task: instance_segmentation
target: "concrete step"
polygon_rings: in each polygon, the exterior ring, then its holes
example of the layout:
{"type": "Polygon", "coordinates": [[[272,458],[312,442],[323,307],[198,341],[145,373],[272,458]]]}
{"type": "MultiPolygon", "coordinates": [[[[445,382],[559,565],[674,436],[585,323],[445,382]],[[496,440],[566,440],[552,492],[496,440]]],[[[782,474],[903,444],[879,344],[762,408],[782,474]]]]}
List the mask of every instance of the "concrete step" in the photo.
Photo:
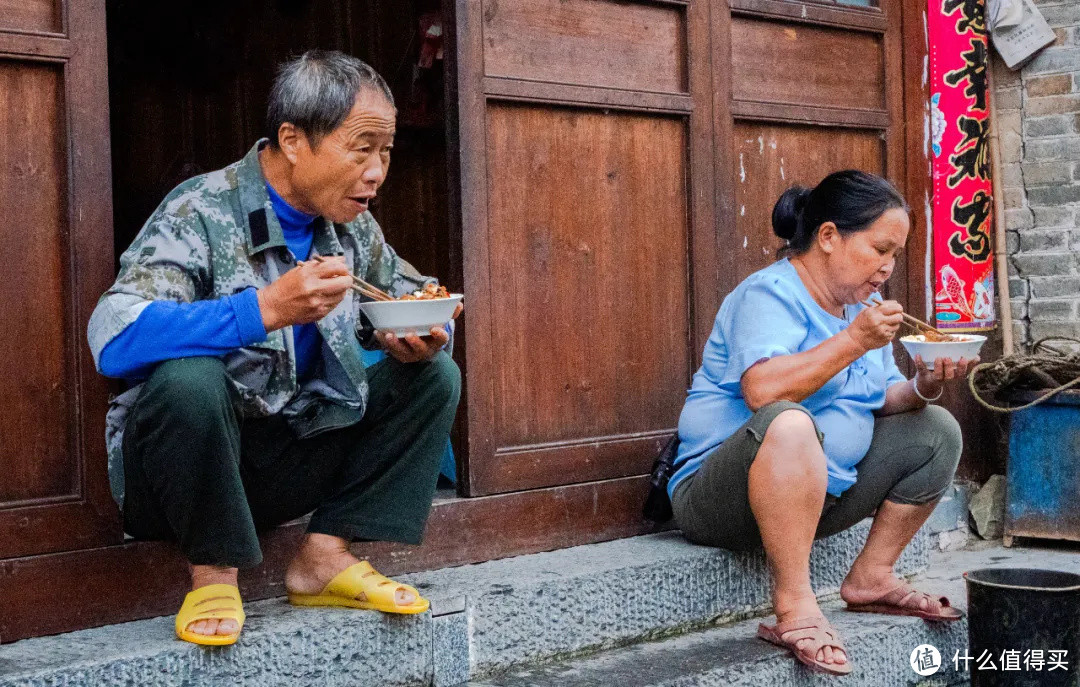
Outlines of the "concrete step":
{"type": "MultiPolygon", "coordinates": [[[[763,553],[739,554],[691,545],[677,531],[468,566],[441,570],[421,576],[434,590],[458,589],[468,596],[470,624],[471,675],[485,674],[518,664],[593,651],[764,614],[770,606],[767,566],[763,553]]],[[[816,543],[811,556],[811,573],[815,591],[824,598],[837,594],[844,576],[864,542],[870,523],[866,521],[845,532],[816,543]]],[[[929,561],[928,536],[920,532],[901,559],[897,569],[908,576],[926,569],[929,561]]]]}
{"type": "MultiPolygon", "coordinates": [[[[468,683],[471,687],[726,687],[801,687],[807,685],[842,684],[846,686],[887,687],[917,685],[968,685],[975,663],[955,669],[954,654],[964,655],[967,647],[967,619],[951,623],[929,623],[914,618],[844,612],[840,601],[823,605],[827,616],[843,637],[854,667],[854,673],[835,684],[836,677],[815,675],[796,662],[789,652],[755,638],[758,618],[655,641],[640,643],[572,660],[516,668],[504,674],[468,683]],[[911,653],[920,644],[931,644],[941,653],[941,669],[931,676],[919,677],[910,666],[911,653]]],[[[967,608],[962,572],[983,567],[1037,567],[1079,572],[1080,552],[1058,549],[1003,549],[998,542],[986,542],[966,551],[934,552],[931,567],[915,581],[920,589],[947,595],[957,607],[967,608]]],[[[1038,673],[1017,674],[1016,684],[1040,685],[1038,673]]]]}
{"type": "MultiPolygon", "coordinates": [[[[474,687],[719,687],[795,687],[830,683],[836,677],[815,675],[796,662],[788,651],[754,638],[759,619],[751,619],[728,626],[681,635],[664,640],[637,644],[578,660],[520,668],[505,674],[467,683],[474,687]]],[[[887,616],[845,613],[836,601],[823,608],[843,638],[856,670],[837,684],[879,687],[916,684],[919,678],[908,665],[909,654],[915,646],[926,643],[934,645],[949,659],[966,644],[966,622],[935,626],[913,619],[898,619],[887,616]]],[[[948,665],[933,678],[936,686],[965,684],[966,676],[958,674],[948,665]]]]}
{"type": "MultiPolygon", "coordinates": [[[[280,600],[248,604],[248,619],[241,642],[232,647],[204,649],[175,640],[171,616],[19,642],[0,647],[0,687],[51,685],[321,685],[452,685],[526,664],[574,656],[760,615],[768,611],[767,571],[762,553],[736,554],[688,544],[678,533],[670,532],[405,576],[433,601],[431,612],[411,617],[341,610],[292,608],[280,600]]],[[[815,545],[811,563],[815,588],[824,599],[834,595],[869,530],[869,521],[815,545]]],[[[925,570],[929,559],[928,535],[920,532],[897,566],[907,576],[925,570]]]]}

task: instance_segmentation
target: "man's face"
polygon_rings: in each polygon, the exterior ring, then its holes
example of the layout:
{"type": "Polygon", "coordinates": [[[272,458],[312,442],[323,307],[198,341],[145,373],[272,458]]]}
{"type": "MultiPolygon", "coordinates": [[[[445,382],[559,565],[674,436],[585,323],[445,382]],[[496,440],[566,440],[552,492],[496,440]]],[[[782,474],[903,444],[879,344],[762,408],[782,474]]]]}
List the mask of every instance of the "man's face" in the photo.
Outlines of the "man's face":
{"type": "Polygon", "coordinates": [[[358,95],[351,111],[341,125],[324,137],[314,149],[310,146],[310,139],[301,135],[293,165],[292,186],[307,207],[300,209],[338,223],[350,222],[366,210],[387,176],[395,132],[396,111],[382,94],[373,89],[365,88],[358,95]]]}

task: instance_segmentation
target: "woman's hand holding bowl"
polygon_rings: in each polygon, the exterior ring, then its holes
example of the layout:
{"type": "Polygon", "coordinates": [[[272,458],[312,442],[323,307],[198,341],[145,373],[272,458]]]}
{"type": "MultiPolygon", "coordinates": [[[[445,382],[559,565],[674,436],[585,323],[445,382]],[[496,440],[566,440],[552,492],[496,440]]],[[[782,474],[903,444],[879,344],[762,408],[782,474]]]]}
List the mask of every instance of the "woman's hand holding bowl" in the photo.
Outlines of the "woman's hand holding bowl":
{"type": "Polygon", "coordinates": [[[922,395],[937,396],[945,382],[965,378],[970,370],[980,362],[979,356],[967,361],[964,357],[955,362],[950,358],[935,358],[933,369],[929,369],[921,356],[916,355],[914,360],[916,368],[915,382],[922,395]]]}

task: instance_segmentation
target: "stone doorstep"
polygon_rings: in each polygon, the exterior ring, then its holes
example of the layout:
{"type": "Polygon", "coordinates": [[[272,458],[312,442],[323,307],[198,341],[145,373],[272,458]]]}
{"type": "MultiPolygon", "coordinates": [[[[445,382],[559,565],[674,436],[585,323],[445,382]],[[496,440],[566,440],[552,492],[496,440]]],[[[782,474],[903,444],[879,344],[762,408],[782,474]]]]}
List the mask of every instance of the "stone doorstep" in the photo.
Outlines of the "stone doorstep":
{"type": "MultiPolygon", "coordinates": [[[[451,685],[521,665],[588,653],[760,615],[768,611],[767,573],[763,554],[737,554],[688,544],[677,532],[669,532],[404,576],[432,599],[432,611],[414,617],[329,609],[297,609],[280,600],[250,603],[242,641],[233,647],[204,649],[175,640],[171,616],[0,645],[0,687],[51,685],[320,685],[451,685]]],[[[815,545],[811,561],[813,584],[823,598],[835,597],[844,574],[869,531],[869,520],[815,545]]],[[[929,536],[922,531],[903,556],[897,570],[908,576],[927,569],[929,536]]]]}
{"type": "MultiPolygon", "coordinates": [[[[753,619],[727,626],[673,637],[663,641],[636,644],[581,660],[521,668],[485,680],[466,683],[471,687],[761,687],[825,685],[839,678],[815,675],[796,662],[789,652],[754,637],[759,620],[753,619]]],[[[833,602],[822,606],[843,639],[856,670],[836,684],[845,686],[885,687],[917,684],[917,678],[908,663],[910,653],[919,644],[933,644],[942,654],[943,667],[930,684],[940,687],[967,684],[967,676],[954,672],[951,663],[953,652],[966,646],[966,621],[934,625],[915,619],[843,612],[840,602],[833,602]]]]}
{"type": "MultiPolygon", "coordinates": [[[[641,643],[574,660],[524,667],[468,685],[475,687],[725,687],[792,687],[833,684],[834,677],[816,676],[796,662],[789,652],[755,638],[757,619],[655,641],[641,643]]],[[[878,687],[921,685],[967,685],[971,676],[967,669],[954,670],[953,658],[956,652],[967,653],[967,619],[952,623],[928,623],[915,618],[844,612],[839,601],[822,606],[843,638],[856,670],[836,685],[878,687]],[[919,678],[908,665],[912,651],[921,644],[929,644],[940,650],[942,669],[933,676],[919,678]]],[[[1035,567],[1080,572],[1080,550],[1002,548],[999,542],[981,542],[964,551],[932,553],[930,568],[916,581],[920,589],[948,596],[957,607],[967,608],[962,572],[984,567],[1035,567]]],[[[1038,674],[1020,674],[1030,679],[1038,674]]]]}
{"type": "MultiPolygon", "coordinates": [[[[414,576],[414,583],[436,595],[438,590],[462,589],[469,599],[470,675],[475,676],[504,670],[510,666],[598,650],[720,623],[728,623],[768,612],[770,602],[767,566],[763,553],[739,554],[691,545],[677,531],[444,570],[414,576]]],[[[811,558],[811,575],[815,590],[822,597],[834,596],[870,529],[869,519],[849,530],[816,543],[811,558]]],[[[924,530],[910,545],[896,568],[901,574],[912,575],[926,569],[929,559],[929,536],[924,530]]]]}

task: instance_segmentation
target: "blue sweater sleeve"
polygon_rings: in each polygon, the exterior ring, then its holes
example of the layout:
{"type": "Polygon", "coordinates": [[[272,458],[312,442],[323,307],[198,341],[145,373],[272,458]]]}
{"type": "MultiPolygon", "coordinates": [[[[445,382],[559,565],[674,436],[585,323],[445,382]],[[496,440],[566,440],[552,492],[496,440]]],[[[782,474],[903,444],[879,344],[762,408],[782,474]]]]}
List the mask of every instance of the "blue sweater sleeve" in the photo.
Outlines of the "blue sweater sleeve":
{"type": "Polygon", "coordinates": [[[266,339],[267,333],[263,325],[255,288],[250,288],[236,294],[219,299],[182,303],[167,301],[153,301],[141,312],[135,321],[109,342],[102,351],[99,362],[101,374],[130,379],[146,378],[156,364],[169,359],[200,356],[217,356],[266,339]]]}

